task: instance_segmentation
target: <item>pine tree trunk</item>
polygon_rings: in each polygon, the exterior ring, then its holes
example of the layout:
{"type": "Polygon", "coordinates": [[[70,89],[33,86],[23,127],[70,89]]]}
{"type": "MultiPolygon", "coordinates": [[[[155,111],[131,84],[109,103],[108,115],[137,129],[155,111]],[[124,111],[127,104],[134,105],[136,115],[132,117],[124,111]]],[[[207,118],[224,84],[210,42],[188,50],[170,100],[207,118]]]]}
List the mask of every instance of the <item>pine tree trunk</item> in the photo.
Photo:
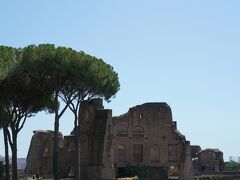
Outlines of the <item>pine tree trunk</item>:
{"type": "Polygon", "coordinates": [[[4,126],[3,131],[4,138],[5,152],[5,167],[6,179],[9,180],[10,179],[9,174],[9,156],[8,141],[7,134],[7,130],[4,126]]]}
{"type": "Polygon", "coordinates": [[[17,134],[16,132],[12,132],[12,138],[13,142],[12,151],[12,180],[16,180],[18,179],[17,168],[17,134]]]}
{"type": "MultiPolygon", "coordinates": [[[[59,120],[60,118],[58,113],[59,113],[58,107],[55,108],[55,113],[54,130],[54,139],[53,156],[53,174],[54,180],[59,180],[60,177],[59,172],[59,148],[58,143],[60,142],[58,142],[59,126],[59,120]]],[[[60,92],[56,91],[55,94],[55,98],[54,96],[55,102],[58,102],[58,93],[60,92]]]]}
{"type": "Polygon", "coordinates": [[[76,180],[80,180],[81,179],[80,170],[80,136],[79,129],[80,131],[79,125],[78,127],[75,123],[75,137],[74,135],[75,140],[75,144],[76,156],[76,161],[77,159],[75,166],[75,178],[76,180]]]}
{"type": "Polygon", "coordinates": [[[77,148],[78,152],[77,150],[78,160],[77,158],[78,164],[78,172],[79,180],[81,179],[81,170],[80,172],[81,163],[79,162],[81,162],[80,158],[81,160],[80,156],[81,152],[80,154],[80,125],[78,125],[78,142],[77,140],[78,144],[77,143],[78,150],[77,148]]]}
{"type": "Polygon", "coordinates": [[[54,131],[54,145],[53,160],[53,170],[54,180],[59,180],[60,176],[59,175],[59,149],[58,142],[59,126],[59,118],[57,113],[55,112],[56,113],[55,116],[54,131]]]}

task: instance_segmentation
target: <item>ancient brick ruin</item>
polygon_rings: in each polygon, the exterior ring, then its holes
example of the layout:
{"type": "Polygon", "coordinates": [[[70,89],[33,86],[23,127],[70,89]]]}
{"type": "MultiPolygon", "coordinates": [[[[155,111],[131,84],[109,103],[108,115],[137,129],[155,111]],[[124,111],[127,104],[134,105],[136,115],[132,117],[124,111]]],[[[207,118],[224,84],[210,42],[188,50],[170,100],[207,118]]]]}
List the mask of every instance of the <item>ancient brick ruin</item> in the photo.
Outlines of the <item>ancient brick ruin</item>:
{"type": "MultiPolygon", "coordinates": [[[[103,179],[110,180],[114,176],[114,172],[112,154],[111,148],[112,128],[112,111],[103,108],[102,101],[101,99],[95,99],[95,100],[83,103],[81,107],[81,114],[83,115],[80,120],[81,124],[80,133],[81,131],[80,142],[81,168],[80,169],[81,175],[81,179],[94,180],[103,179]]],[[[73,130],[72,135],[64,137],[64,146],[62,154],[61,172],[63,177],[74,175],[74,169],[76,161],[75,149],[74,142],[74,132],[73,130]]]]}
{"type": "Polygon", "coordinates": [[[123,171],[126,166],[126,162],[128,162],[132,165],[143,165],[151,167],[156,170],[152,174],[156,175],[151,179],[157,179],[161,175],[156,172],[161,172],[160,169],[164,168],[175,167],[179,172],[179,179],[193,179],[193,176],[191,160],[191,155],[189,149],[190,143],[185,138],[177,129],[177,123],[172,120],[172,115],[170,107],[165,103],[145,103],[145,104],[133,107],[125,114],[113,118],[113,145],[114,163],[119,170],[123,171]]]}
{"type": "MultiPolygon", "coordinates": [[[[27,157],[27,165],[25,169],[25,173],[31,175],[38,174],[47,178],[48,177],[52,177],[52,173],[53,165],[52,167],[53,155],[53,142],[54,132],[50,130],[45,131],[41,130],[40,130],[32,132],[34,133],[34,134],[31,140],[30,146],[27,157]]],[[[59,133],[59,146],[61,150],[63,147],[63,137],[61,133],[59,133]]]]}
{"type": "MultiPolygon", "coordinates": [[[[177,130],[177,123],[172,120],[172,115],[171,108],[165,103],[147,103],[130,108],[128,112],[120,116],[112,117],[112,110],[104,109],[102,99],[96,99],[83,103],[80,111],[82,115],[80,119],[81,124],[80,131],[80,152],[81,166],[80,164],[81,179],[86,180],[109,180],[116,176],[124,175],[127,170],[127,165],[138,166],[144,166],[152,168],[149,179],[156,180],[163,178],[160,172],[167,171],[174,168],[180,180],[192,180],[194,176],[194,172],[193,168],[192,159],[194,153],[189,141],[186,141],[185,137],[177,130]]],[[[47,177],[51,176],[52,164],[53,131],[34,131],[27,159],[27,163],[26,174],[33,174],[39,173],[40,176],[47,177]]],[[[75,176],[76,157],[75,138],[74,131],[68,136],[59,136],[60,140],[59,146],[61,150],[61,177],[75,176]]]]}
{"type": "Polygon", "coordinates": [[[197,149],[196,147],[198,146],[191,146],[191,150],[194,155],[192,158],[195,174],[202,174],[211,172],[220,172],[224,170],[224,166],[223,153],[218,149],[209,149],[201,150],[200,146],[199,145],[197,149]]]}

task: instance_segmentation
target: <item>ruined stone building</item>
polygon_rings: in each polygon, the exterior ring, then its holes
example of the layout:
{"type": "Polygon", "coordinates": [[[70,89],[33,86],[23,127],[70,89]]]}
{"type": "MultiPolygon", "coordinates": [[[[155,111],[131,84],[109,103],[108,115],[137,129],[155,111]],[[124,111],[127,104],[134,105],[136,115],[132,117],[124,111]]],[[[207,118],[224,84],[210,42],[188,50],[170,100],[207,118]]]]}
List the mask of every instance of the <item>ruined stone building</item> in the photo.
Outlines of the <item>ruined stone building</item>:
{"type": "MultiPolygon", "coordinates": [[[[81,111],[84,111],[84,118],[81,118],[81,142],[80,146],[81,162],[81,179],[89,180],[106,179],[112,179],[114,176],[113,162],[111,150],[111,130],[112,110],[105,110],[102,105],[102,99],[97,99],[92,101],[86,102],[81,106],[81,111]]],[[[53,142],[54,132],[49,130],[47,131],[43,131],[39,130],[34,132],[27,157],[27,166],[24,172],[29,175],[39,174],[40,176],[45,178],[52,177],[53,162],[53,142]]],[[[70,135],[63,138],[62,134],[59,134],[59,147],[60,151],[61,173],[61,177],[75,176],[76,153],[75,149],[74,132],[70,135]]]]}
{"type": "MultiPolygon", "coordinates": [[[[104,108],[102,104],[102,99],[94,99],[96,100],[88,101],[81,105],[81,112],[82,116],[80,120],[81,122],[81,126],[80,133],[81,131],[80,142],[80,149],[81,161],[80,165],[81,179],[85,180],[103,180],[101,179],[110,180],[114,176],[113,159],[111,147],[112,141],[112,111],[104,108]]],[[[64,136],[64,147],[62,152],[62,156],[61,171],[63,177],[75,175],[75,166],[76,160],[74,138],[74,130],[70,136],[64,136]]]]}
{"type": "MultiPolygon", "coordinates": [[[[25,173],[31,175],[36,174],[40,174],[41,176],[48,177],[52,177],[53,165],[52,167],[53,155],[53,144],[54,132],[50,130],[42,131],[44,130],[33,131],[34,134],[31,140],[30,146],[27,157],[27,164],[25,169],[25,173]]],[[[59,133],[59,147],[62,148],[63,146],[63,137],[61,133],[59,133]]]]}
{"type": "Polygon", "coordinates": [[[200,146],[197,146],[200,148],[196,148],[196,146],[191,146],[192,154],[194,154],[193,159],[193,163],[195,174],[201,174],[211,172],[219,172],[224,170],[224,166],[223,153],[218,149],[209,149],[201,150],[200,146]]]}
{"type": "Polygon", "coordinates": [[[127,163],[134,165],[143,165],[153,167],[156,172],[152,173],[158,176],[157,172],[161,172],[160,169],[165,168],[174,167],[179,170],[180,179],[192,179],[191,168],[191,153],[187,154],[187,148],[189,148],[189,143],[181,133],[177,129],[177,123],[172,120],[172,113],[170,107],[165,103],[145,103],[145,104],[136,106],[132,108],[125,114],[113,118],[113,145],[112,145],[114,157],[114,162],[120,173],[125,169],[127,163]]]}
{"type": "MultiPolygon", "coordinates": [[[[103,108],[102,99],[95,99],[81,105],[81,113],[84,114],[80,119],[81,123],[80,135],[81,175],[82,179],[93,180],[111,180],[116,174],[120,174],[126,172],[126,165],[143,165],[152,168],[150,179],[156,180],[161,178],[160,170],[164,169],[168,170],[169,166],[177,169],[180,180],[193,180],[193,175],[192,158],[190,146],[190,142],[186,140],[184,136],[177,130],[177,123],[172,120],[172,115],[171,108],[165,103],[147,103],[130,108],[127,113],[116,117],[112,117],[112,111],[103,108]]],[[[31,174],[39,172],[41,176],[50,175],[52,166],[51,155],[53,143],[52,138],[53,136],[50,131],[44,132],[40,131],[36,131],[33,136],[29,151],[27,163],[26,173],[31,174]]],[[[70,135],[64,137],[63,143],[60,144],[61,152],[61,177],[75,176],[76,153],[74,142],[74,132],[70,135]]]]}

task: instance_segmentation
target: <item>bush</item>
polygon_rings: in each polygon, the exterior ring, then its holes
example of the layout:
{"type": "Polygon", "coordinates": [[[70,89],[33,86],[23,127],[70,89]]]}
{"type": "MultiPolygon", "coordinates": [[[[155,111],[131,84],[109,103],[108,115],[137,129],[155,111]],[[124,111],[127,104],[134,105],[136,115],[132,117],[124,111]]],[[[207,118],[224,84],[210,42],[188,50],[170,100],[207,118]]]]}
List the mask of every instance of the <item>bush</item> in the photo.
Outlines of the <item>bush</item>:
{"type": "Polygon", "coordinates": [[[126,166],[125,170],[123,174],[120,174],[120,177],[132,177],[136,176],[140,179],[145,179],[143,178],[150,179],[148,178],[153,179],[157,177],[158,178],[164,179],[168,179],[168,168],[160,167],[154,167],[142,165],[134,165],[126,164],[126,166]]]}
{"type": "Polygon", "coordinates": [[[127,164],[126,168],[127,172],[127,176],[130,177],[138,176],[140,178],[148,178],[150,174],[150,170],[149,167],[142,165],[137,165],[135,166],[127,164]]]}

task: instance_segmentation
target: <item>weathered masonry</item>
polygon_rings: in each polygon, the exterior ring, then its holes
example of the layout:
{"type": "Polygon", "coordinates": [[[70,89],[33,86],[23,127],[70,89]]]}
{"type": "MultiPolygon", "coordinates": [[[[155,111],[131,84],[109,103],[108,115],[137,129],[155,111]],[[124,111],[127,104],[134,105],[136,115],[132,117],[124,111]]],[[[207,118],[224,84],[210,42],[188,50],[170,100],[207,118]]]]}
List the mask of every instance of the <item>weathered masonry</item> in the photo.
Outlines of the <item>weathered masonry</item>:
{"type": "Polygon", "coordinates": [[[192,156],[193,165],[195,174],[204,174],[216,172],[216,173],[220,172],[224,170],[224,166],[223,153],[218,149],[210,149],[210,148],[203,150],[202,151],[200,146],[191,146],[192,156]]]}
{"type": "MultiPolygon", "coordinates": [[[[112,110],[104,109],[102,103],[102,99],[94,99],[96,100],[89,101],[82,104],[80,112],[82,115],[80,120],[81,124],[80,134],[81,132],[80,141],[80,164],[81,180],[112,180],[115,175],[114,174],[113,161],[111,147],[112,127],[112,110]]],[[[75,176],[75,172],[76,154],[74,140],[74,130],[71,136],[64,136],[64,146],[62,156],[61,170],[63,177],[71,176],[75,176]]]]}
{"type": "Polygon", "coordinates": [[[114,157],[114,163],[118,169],[120,174],[126,172],[126,164],[129,163],[132,165],[144,165],[150,167],[153,169],[150,176],[152,175],[151,179],[158,179],[161,175],[157,173],[161,171],[162,168],[167,169],[171,167],[178,169],[179,179],[193,179],[193,171],[191,159],[190,143],[185,138],[177,129],[177,123],[172,120],[172,115],[170,107],[165,103],[146,103],[142,105],[139,105],[129,109],[128,113],[113,118],[113,145],[112,145],[114,157]]]}
{"type": "MultiPolygon", "coordinates": [[[[54,132],[50,130],[42,131],[44,130],[33,131],[34,134],[31,140],[31,141],[27,157],[27,165],[25,169],[25,173],[31,175],[38,174],[47,178],[52,177],[53,165],[52,167],[53,155],[53,144],[54,132]]],[[[63,137],[61,133],[59,133],[59,148],[62,149],[63,145],[63,137]]]]}
{"type": "MultiPolygon", "coordinates": [[[[127,169],[127,164],[134,166],[144,165],[151,168],[149,179],[156,180],[162,179],[161,174],[162,170],[166,171],[173,168],[177,171],[180,180],[193,180],[193,170],[191,156],[190,142],[186,140],[184,136],[178,131],[176,122],[172,120],[172,115],[171,108],[165,103],[147,103],[130,108],[127,113],[117,117],[112,117],[112,111],[103,108],[102,99],[95,99],[81,104],[81,113],[84,114],[81,118],[80,140],[81,172],[81,178],[84,180],[109,180],[118,175],[126,173],[127,169]]],[[[75,176],[76,154],[74,139],[74,132],[70,135],[64,137],[64,142],[60,145],[61,151],[61,172],[62,177],[75,176]]],[[[47,161],[42,161],[44,151],[47,146],[50,150],[52,146],[52,140],[47,144],[42,143],[42,148],[40,142],[46,142],[41,140],[35,145],[32,140],[28,156],[26,172],[30,174],[34,174],[38,172],[42,172],[41,176],[45,176],[46,171],[37,169],[44,166],[40,163],[44,163],[47,161]],[[37,146],[42,152],[34,155],[30,155],[37,146]],[[40,159],[39,164],[35,167],[33,159],[40,159]]],[[[47,166],[52,167],[51,160],[47,166]]],[[[37,135],[35,131],[33,138],[37,135]]],[[[49,154],[49,159],[52,157],[49,154]]]]}

